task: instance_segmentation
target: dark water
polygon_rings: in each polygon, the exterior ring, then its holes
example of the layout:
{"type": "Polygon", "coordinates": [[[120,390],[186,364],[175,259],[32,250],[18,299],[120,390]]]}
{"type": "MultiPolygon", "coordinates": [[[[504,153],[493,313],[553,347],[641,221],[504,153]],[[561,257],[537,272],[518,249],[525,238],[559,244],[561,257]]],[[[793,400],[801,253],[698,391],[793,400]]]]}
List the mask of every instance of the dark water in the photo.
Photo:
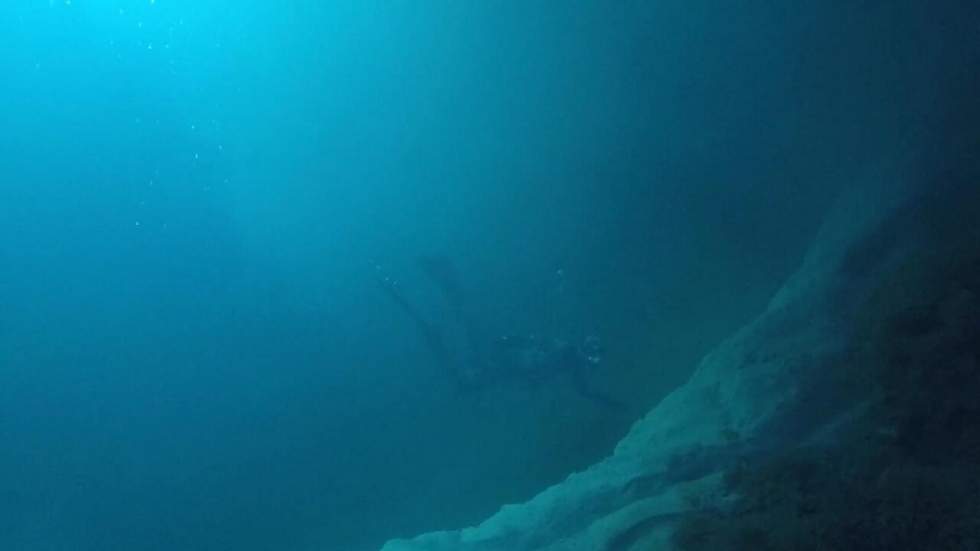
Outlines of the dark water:
{"type": "Polygon", "coordinates": [[[798,262],[829,205],[852,176],[903,145],[919,111],[942,93],[941,81],[928,78],[943,56],[943,40],[918,30],[922,8],[745,2],[225,2],[218,0],[17,0],[0,6],[0,548],[7,550],[371,550],[392,537],[474,523],[507,502],[522,500],[605,455],[634,419],[685,378],[700,355],[757,313],[798,262]],[[418,257],[439,254],[455,263],[480,340],[532,332],[572,340],[600,334],[608,353],[592,383],[630,407],[613,413],[583,399],[560,380],[543,385],[518,382],[461,394],[440,370],[412,324],[377,286],[377,266],[397,280],[406,298],[435,323],[450,322],[441,298],[417,267],[418,257]]]}

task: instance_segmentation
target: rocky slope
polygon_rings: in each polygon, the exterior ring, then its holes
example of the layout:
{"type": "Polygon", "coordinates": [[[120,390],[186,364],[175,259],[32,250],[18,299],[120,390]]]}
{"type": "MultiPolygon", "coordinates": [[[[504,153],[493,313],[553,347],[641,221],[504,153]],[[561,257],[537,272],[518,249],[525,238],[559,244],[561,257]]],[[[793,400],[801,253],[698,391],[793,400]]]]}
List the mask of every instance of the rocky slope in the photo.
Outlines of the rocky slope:
{"type": "MultiPolygon", "coordinates": [[[[478,526],[388,542],[382,551],[551,550],[616,551],[681,548],[777,549],[806,542],[825,548],[846,547],[846,531],[872,519],[847,517],[821,488],[800,489],[801,480],[861,488],[872,497],[850,496],[847,503],[898,503],[899,512],[882,505],[876,515],[904,514],[906,501],[884,499],[894,487],[875,478],[883,472],[904,473],[922,484],[936,485],[921,476],[916,445],[932,434],[936,450],[956,439],[960,448],[943,451],[929,464],[932,478],[947,480],[946,472],[970,472],[961,462],[980,458],[980,445],[972,441],[979,411],[964,398],[950,397],[949,385],[935,384],[929,393],[913,399],[925,381],[935,380],[931,370],[955,371],[959,389],[978,387],[975,340],[979,341],[980,251],[980,183],[971,172],[914,174],[908,169],[902,174],[869,174],[867,179],[889,184],[862,187],[843,198],[812,247],[802,267],[775,296],[763,314],[704,358],[690,379],[637,422],[608,458],[548,489],[526,503],[506,506],[478,526]]],[[[971,503],[959,499],[942,511],[949,524],[971,503]]],[[[949,527],[930,519],[918,537],[933,538],[949,527]]],[[[944,503],[948,493],[930,499],[944,503]]],[[[852,516],[868,515],[866,506],[852,516]]]]}

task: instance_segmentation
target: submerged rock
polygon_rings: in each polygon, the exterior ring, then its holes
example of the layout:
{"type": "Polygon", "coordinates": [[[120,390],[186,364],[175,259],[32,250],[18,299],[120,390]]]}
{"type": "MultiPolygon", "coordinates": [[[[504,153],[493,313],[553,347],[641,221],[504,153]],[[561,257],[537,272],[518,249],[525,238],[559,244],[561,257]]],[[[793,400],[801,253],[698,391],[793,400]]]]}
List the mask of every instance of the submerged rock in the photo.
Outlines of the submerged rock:
{"type": "MultiPolygon", "coordinates": [[[[901,278],[907,267],[975,253],[979,246],[937,256],[937,239],[948,243],[952,225],[941,213],[956,209],[962,223],[980,212],[980,198],[969,183],[960,186],[884,187],[852,193],[840,203],[814,243],[801,268],[774,297],[763,314],[704,358],[688,382],[673,392],[634,425],[608,458],[548,489],[526,503],[506,506],[478,526],[387,542],[382,551],[576,551],[626,551],[681,547],[707,549],[719,545],[720,519],[738,523],[737,509],[747,506],[745,479],[762,488],[770,481],[782,505],[792,501],[795,518],[822,507],[817,491],[795,491],[796,501],[785,499],[784,481],[815,480],[841,482],[837,477],[800,475],[807,469],[820,469],[824,463],[790,462],[762,471],[754,467],[806,450],[809,457],[818,457],[821,447],[832,450],[860,431],[876,451],[912,434],[913,421],[880,414],[889,388],[872,343],[885,317],[893,322],[905,341],[928,337],[940,326],[971,324],[977,320],[975,289],[960,288],[934,307],[926,295],[925,303],[892,315],[882,313],[909,300],[908,292],[882,299],[882,282],[901,278]]],[[[730,548],[784,548],[758,525],[756,532],[741,530],[738,536],[750,539],[730,548]]],[[[974,412],[953,406],[951,431],[962,431],[974,412]]],[[[888,477],[916,477],[907,469],[890,469],[888,477]]],[[[778,507],[756,495],[754,508],[778,507]]],[[[972,235],[962,241],[970,248],[972,235]]],[[[923,354],[919,349],[902,353],[923,354]]]]}

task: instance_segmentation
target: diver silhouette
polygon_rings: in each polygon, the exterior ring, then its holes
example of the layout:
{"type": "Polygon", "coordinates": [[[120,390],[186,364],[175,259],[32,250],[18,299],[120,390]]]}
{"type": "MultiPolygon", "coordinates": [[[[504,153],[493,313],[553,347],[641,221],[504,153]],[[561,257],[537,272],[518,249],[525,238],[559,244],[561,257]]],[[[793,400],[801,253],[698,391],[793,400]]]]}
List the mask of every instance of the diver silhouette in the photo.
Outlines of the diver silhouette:
{"type": "Polygon", "coordinates": [[[378,284],[389,298],[415,325],[422,341],[440,370],[460,390],[473,391],[508,382],[530,385],[548,384],[564,378],[579,396],[602,408],[629,412],[627,405],[597,390],[590,384],[589,375],[603,364],[603,349],[600,339],[592,334],[576,345],[564,339],[541,339],[532,335],[507,335],[485,340],[477,329],[477,325],[467,309],[464,290],[454,264],[445,256],[428,256],[419,259],[419,265],[423,273],[435,286],[446,303],[454,321],[462,331],[462,342],[452,346],[447,341],[447,331],[430,321],[402,294],[396,281],[378,270],[378,284]]]}

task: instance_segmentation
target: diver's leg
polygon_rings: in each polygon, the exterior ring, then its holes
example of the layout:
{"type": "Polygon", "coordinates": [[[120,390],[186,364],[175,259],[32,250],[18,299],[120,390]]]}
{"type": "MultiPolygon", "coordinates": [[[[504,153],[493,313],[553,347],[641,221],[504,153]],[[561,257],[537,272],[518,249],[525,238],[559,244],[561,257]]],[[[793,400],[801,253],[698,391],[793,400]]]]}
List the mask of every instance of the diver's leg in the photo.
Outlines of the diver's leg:
{"type": "Polygon", "coordinates": [[[573,389],[582,397],[592,402],[603,409],[614,411],[624,414],[632,413],[629,405],[595,389],[588,381],[584,372],[579,369],[571,371],[571,381],[573,389]]]}
{"type": "Polygon", "coordinates": [[[392,301],[424,332],[427,332],[431,325],[421,314],[399,291],[396,284],[391,278],[385,277],[379,277],[377,281],[379,286],[392,301]]]}
{"type": "Polygon", "coordinates": [[[419,260],[419,265],[423,272],[438,288],[446,301],[455,312],[460,312],[464,310],[464,301],[463,290],[458,273],[453,262],[448,257],[441,255],[422,256],[419,260]]]}
{"type": "Polygon", "coordinates": [[[462,387],[466,385],[466,374],[462,373],[454,361],[453,356],[445,343],[442,332],[438,327],[427,320],[399,291],[394,281],[386,277],[380,277],[377,282],[389,297],[412,321],[418,330],[426,347],[432,355],[439,369],[445,372],[455,386],[462,387]]]}

